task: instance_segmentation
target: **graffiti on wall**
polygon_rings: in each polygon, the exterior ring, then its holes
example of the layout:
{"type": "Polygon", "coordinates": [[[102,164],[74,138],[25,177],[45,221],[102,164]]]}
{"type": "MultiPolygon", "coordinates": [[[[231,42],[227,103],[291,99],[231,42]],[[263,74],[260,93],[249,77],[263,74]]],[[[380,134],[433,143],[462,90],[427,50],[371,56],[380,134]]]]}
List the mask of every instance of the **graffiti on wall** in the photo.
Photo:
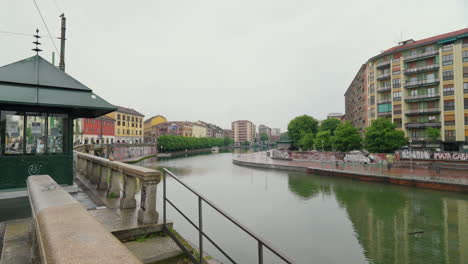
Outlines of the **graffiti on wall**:
{"type": "Polygon", "coordinates": [[[435,152],[434,155],[434,159],[437,160],[444,160],[463,161],[467,161],[468,159],[468,153],[450,152],[435,152]]]}
{"type": "Polygon", "coordinates": [[[412,150],[411,152],[408,150],[403,150],[405,151],[401,151],[400,158],[403,159],[410,159],[410,156],[412,160],[413,159],[423,160],[432,159],[432,152],[423,150],[412,150]]]}
{"type": "Polygon", "coordinates": [[[284,150],[275,149],[271,151],[271,157],[272,159],[289,160],[291,159],[290,156],[289,152],[285,150],[284,150]]]}
{"type": "Polygon", "coordinates": [[[332,152],[320,152],[313,151],[309,152],[291,152],[290,155],[292,159],[299,160],[320,161],[330,161],[341,160],[342,158],[341,159],[337,157],[336,153],[332,152]]]}
{"type": "Polygon", "coordinates": [[[405,150],[406,151],[401,151],[400,156],[401,159],[405,159],[407,160],[411,158],[411,159],[416,160],[435,160],[458,161],[468,161],[468,153],[452,152],[434,152],[422,150],[415,150],[411,151],[405,150]]]}
{"type": "Polygon", "coordinates": [[[115,160],[123,160],[131,158],[149,156],[147,155],[157,154],[157,149],[156,145],[115,145],[113,152],[114,161],[115,160]]]}

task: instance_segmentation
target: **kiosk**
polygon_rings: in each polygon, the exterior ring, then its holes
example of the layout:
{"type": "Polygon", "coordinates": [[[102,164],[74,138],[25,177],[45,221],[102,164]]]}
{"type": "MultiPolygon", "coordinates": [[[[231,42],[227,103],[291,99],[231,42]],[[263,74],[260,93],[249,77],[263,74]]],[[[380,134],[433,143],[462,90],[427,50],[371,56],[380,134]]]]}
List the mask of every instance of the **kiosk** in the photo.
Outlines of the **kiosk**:
{"type": "Polygon", "coordinates": [[[92,90],[53,65],[38,55],[2,67],[0,67],[0,190],[23,188],[26,187],[26,178],[31,175],[48,174],[58,183],[62,185],[73,185],[73,119],[85,117],[92,118],[100,116],[116,110],[114,106],[95,94],[92,90]]]}

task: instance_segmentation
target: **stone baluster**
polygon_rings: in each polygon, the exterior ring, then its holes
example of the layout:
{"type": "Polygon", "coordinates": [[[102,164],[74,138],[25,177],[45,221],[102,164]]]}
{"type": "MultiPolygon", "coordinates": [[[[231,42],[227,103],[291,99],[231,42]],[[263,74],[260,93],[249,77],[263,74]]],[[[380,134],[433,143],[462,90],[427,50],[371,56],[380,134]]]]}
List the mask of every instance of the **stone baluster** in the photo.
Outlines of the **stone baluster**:
{"type": "Polygon", "coordinates": [[[90,180],[92,176],[93,172],[93,161],[89,159],[86,159],[86,164],[87,162],[85,177],[86,179],[90,180]]]}
{"type": "Polygon", "coordinates": [[[122,196],[120,200],[120,208],[122,209],[135,208],[136,206],[135,192],[136,188],[136,178],[128,175],[129,174],[125,173],[123,175],[123,187],[122,196]]]}
{"type": "Polygon", "coordinates": [[[156,197],[157,185],[159,182],[159,180],[141,180],[141,196],[140,207],[138,211],[138,222],[143,223],[141,224],[157,223],[159,215],[156,209],[156,197]]]}
{"type": "Polygon", "coordinates": [[[91,183],[96,184],[96,186],[99,182],[100,174],[100,167],[99,161],[95,161],[97,162],[93,162],[92,171],[92,175],[91,173],[90,179],[91,183]]]}
{"type": "Polygon", "coordinates": [[[97,185],[97,189],[103,190],[107,190],[108,188],[108,182],[109,174],[111,171],[111,170],[106,163],[102,163],[104,164],[100,164],[100,174],[99,176],[97,185]]]}
{"type": "Polygon", "coordinates": [[[120,173],[118,169],[113,168],[109,168],[111,174],[109,180],[110,181],[109,183],[107,195],[108,198],[116,198],[120,197],[120,173]]]}

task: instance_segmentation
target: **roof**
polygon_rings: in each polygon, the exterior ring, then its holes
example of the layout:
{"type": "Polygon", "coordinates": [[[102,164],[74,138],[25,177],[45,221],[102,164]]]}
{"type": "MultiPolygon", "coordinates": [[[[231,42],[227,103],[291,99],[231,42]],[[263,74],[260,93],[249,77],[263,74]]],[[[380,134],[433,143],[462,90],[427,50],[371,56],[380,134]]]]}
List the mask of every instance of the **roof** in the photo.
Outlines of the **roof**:
{"type": "Polygon", "coordinates": [[[154,115],[156,116],[152,116],[152,117],[145,120],[144,123],[148,123],[149,122],[153,119],[159,117],[166,119],[164,116],[160,115],[154,115]]]}
{"type": "Polygon", "coordinates": [[[144,115],[137,111],[131,108],[128,108],[120,106],[114,106],[117,107],[117,112],[123,113],[136,116],[144,117],[144,115]]]}
{"type": "Polygon", "coordinates": [[[115,121],[115,119],[109,116],[105,115],[101,116],[96,118],[99,119],[106,120],[115,121]]]}
{"type": "Polygon", "coordinates": [[[398,51],[401,51],[430,44],[439,42],[444,40],[453,38],[458,37],[468,37],[468,28],[464,28],[464,29],[459,30],[442,34],[435,36],[419,40],[412,43],[400,46],[396,46],[386,50],[380,54],[371,58],[370,60],[375,59],[379,57],[394,53],[398,51]]]}
{"type": "Polygon", "coordinates": [[[94,93],[87,87],[69,75],[59,69],[37,54],[29,58],[10,64],[0,67],[0,105],[29,106],[52,107],[64,109],[68,110],[74,117],[96,117],[106,114],[115,110],[115,107],[94,93]]]}

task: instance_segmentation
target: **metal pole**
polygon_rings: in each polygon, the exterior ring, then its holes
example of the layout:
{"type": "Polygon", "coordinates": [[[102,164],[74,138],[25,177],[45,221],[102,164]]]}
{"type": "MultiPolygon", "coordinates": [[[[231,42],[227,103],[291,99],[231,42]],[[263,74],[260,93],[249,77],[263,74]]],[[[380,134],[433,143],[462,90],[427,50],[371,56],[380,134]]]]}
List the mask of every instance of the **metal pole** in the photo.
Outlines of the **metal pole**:
{"type": "Polygon", "coordinates": [[[65,38],[66,28],[66,19],[63,13],[60,17],[61,17],[61,47],[60,56],[59,69],[62,69],[60,70],[65,71],[65,44],[66,36],[65,38]]]}
{"type": "Polygon", "coordinates": [[[166,228],[166,175],[167,175],[165,171],[163,169],[163,227],[166,228]]]}
{"type": "Polygon", "coordinates": [[[258,262],[259,264],[263,264],[263,246],[261,242],[262,241],[258,241],[258,262]]]}
{"type": "Polygon", "coordinates": [[[199,263],[202,264],[203,262],[203,231],[202,212],[202,200],[200,196],[198,198],[199,220],[199,263]]]}

